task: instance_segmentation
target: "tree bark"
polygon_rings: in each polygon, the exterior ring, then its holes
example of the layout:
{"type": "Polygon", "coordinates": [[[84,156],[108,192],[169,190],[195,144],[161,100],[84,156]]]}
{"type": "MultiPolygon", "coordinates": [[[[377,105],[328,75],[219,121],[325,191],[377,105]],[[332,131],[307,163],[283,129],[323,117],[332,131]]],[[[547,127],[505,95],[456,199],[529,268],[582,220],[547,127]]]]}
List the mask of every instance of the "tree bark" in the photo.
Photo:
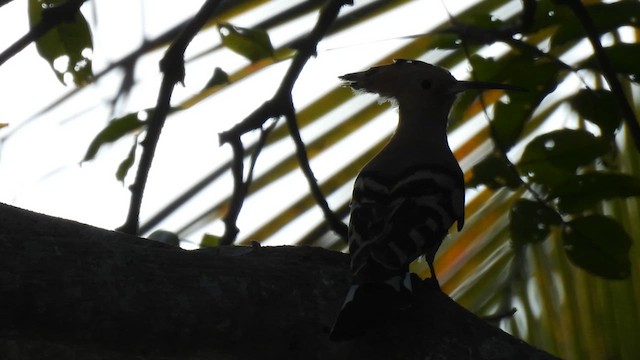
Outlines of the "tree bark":
{"type": "Polygon", "coordinates": [[[338,343],[329,342],[328,334],[350,284],[347,255],[319,248],[301,247],[220,247],[188,251],[145,239],[39,214],[0,204],[0,358],[5,359],[427,359],[544,359],[553,357],[499,330],[465,310],[427,281],[416,291],[421,305],[399,314],[386,324],[353,341],[338,343]]]}

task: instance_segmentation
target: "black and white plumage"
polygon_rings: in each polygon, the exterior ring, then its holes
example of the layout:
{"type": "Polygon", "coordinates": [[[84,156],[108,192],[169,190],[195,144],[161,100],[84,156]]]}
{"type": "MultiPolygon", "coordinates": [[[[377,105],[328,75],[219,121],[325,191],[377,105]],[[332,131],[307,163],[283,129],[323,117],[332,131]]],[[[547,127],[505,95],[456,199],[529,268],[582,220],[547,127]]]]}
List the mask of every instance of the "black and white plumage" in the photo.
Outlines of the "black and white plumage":
{"type": "Polygon", "coordinates": [[[411,165],[395,176],[387,176],[364,169],[356,179],[353,195],[349,233],[349,244],[352,274],[359,283],[391,278],[408,272],[408,265],[418,257],[424,254],[428,264],[432,266],[436,251],[452,225],[457,221],[458,229],[462,229],[464,218],[464,192],[463,175],[456,161],[452,159],[446,167],[424,164],[411,165]]]}
{"type": "Polygon", "coordinates": [[[458,81],[445,69],[415,60],[397,60],[392,64],[375,67],[363,72],[348,74],[341,77],[354,89],[377,94],[394,100],[399,105],[399,120],[397,129],[387,145],[360,171],[354,186],[348,237],[353,284],[331,333],[332,340],[347,340],[364,333],[368,328],[377,325],[390,310],[410,307],[412,288],[408,265],[423,254],[430,268],[432,280],[436,280],[433,263],[436,252],[452,225],[457,222],[458,231],[462,229],[464,222],[464,184],[463,173],[449,146],[446,131],[449,112],[458,93],[468,89],[516,89],[511,86],[491,83],[458,81]]]}

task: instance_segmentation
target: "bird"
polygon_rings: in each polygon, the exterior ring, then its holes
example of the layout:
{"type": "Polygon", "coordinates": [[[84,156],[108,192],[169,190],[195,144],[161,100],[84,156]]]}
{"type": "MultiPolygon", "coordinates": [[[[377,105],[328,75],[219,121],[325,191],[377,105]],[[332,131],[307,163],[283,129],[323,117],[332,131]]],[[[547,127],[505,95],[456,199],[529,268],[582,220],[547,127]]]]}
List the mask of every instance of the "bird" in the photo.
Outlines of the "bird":
{"type": "Polygon", "coordinates": [[[395,59],[393,63],[374,67],[362,72],[351,73],[338,77],[355,91],[376,94],[397,104],[399,115],[396,130],[382,150],[361,169],[355,180],[350,209],[348,244],[353,282],[330,333],[330,340],[345,341],[362,335],[378,324],[395,309],[406,309],[412,306],[413,278],[409,272],[409,264],[421,256],[427,261],[434,284],[438,284],[433,262],[438,249],[455,223],[459,232],[463,228],[465,196],[464,175],[448,144],[447,131],[449,113],[459,93],[472,89],[521,89],[514,85],[472,81],[458,81],[444,68],[417,60],[395,59]]]}

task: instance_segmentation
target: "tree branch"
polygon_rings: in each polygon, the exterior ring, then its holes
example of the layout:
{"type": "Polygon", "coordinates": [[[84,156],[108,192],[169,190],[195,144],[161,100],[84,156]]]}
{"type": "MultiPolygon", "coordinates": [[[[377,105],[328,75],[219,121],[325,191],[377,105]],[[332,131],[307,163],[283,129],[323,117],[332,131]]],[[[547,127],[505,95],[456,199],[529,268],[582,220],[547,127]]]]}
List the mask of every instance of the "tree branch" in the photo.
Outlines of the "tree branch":
{"type": "Polygon", "coordinates": [[[308,183],[312,195],[321,209],[331,229],[335,232],[346,242],[348,235],[348,228],[336,214],[330,209],[326,199],[322,193],[317,181],[310,166],[304,142],[302,141],[297,122],[295,111],[292,103],[289,111],[285,114],[285,118],[290,131],[290,134],[296,146],[296,155],[302,171],[308,183]]]}
{"type": "Polygon", "coordinates": [[[145,138],[141,144],[143,149],[134,182],[130,187],[131,195],[131,201],[126,221],[118,230],[131,234],[137,234],[139,230],[139,215],[143,196],[149,171],[155,154],[155,150],[165,121],[170,108],[171,97],[175,85],[179,82],[183,82],[185,74],[184,63],[184,52],[191,41],[208,20],[215,14],[219,4],[220,0],[207,0],[194,17],[183,29],[169,48],[160,63],[160,69],[164,74],[155,109],[148,123],[145,138]]]}
{"type": "Polygon", "coordinates": [[[462,308],[428,282],[416,284],[416,306],[400,312],[385,325],[352,342],[334,343],[328,340],[328,332],[350,283],[347,255],[318,248],[304,247],[221,247],[188,251],[152,241],[38,214],[0,204],[0,340],[0,352],[9,359],[43,358],[138,359],[370,359],[480,358],[485,359],[554,359],[551,355],[544,353],[488,324],[462,308]]]}
{"type": "Polygon", "coordinates": [[[232,171],[234,179],[234,186],[233,195],[228,209],[223,219],[225,226],[225,232],[220,241],[220,245],[231,245],[235,240],[239,231],[236,225],[239,214],[247,194],[250,185],[253,179],[254,168],[258,157],[264,145],[269,134],[276,124],[275,120],[271,125],[261,131],[260,137],[252,153],[250,167],[247,175],[247,179],[243,180],[244,176],[243,173],[244,147],[239,139],[234,139],[229,142],[232,147],[233,153],[232,171]]]}
{"type": "Polygon", "coordinates": [[[616,71],[611,64],[607,55],[599,39],[599,35],[594,23],[585,7],[580,0],[555,0],[556,3],[569,7],[578,19],[586,33],[594,51],[596,59],[616,101],[616,104],[630,132],[635,144],[636,149],[640,152],[640,128],[633,109],[625,95],[621,84],[616,75],[616,71]]]}
{"type": "MultiPolygon", "coordinates": [[[[340,9],[344,5],[353,3],[349,0],[329,0],[321,10],[315,26],[309,34],[292,46],[298,50],[288,70],[284,76],[277,91],[272,98],[259,107],[246,118],[229,130],[221,133],[219,137],[221,145],[227,143],[237,146],[241,136],[248,132],[262,127],[265,122],[270,119],[285,116],[290,129],[292,129],[291,120],[295,121],[295,112],[291,98],[291,92],[298,77],[309,58],[316,55],[317,44],[325,35],[337,17],[340,9]],[[294,116],[289,115],[293,112],[294,116]]],[[[299,142],[294,139],[296,143],[299,162],[310,185],[313,194],[333,230],[343,237],[346,235],[346,227],[329,208],[325,198],[320,189],[309,165],[304,144],[300,147],[299,142]],[[300,156],[301,151],[305,154],[300,156]]],[[[244,175],[234,170],[234,191],[231,202],[233,205],[242,204],[244,197],[241,189],[251,185],[236,177],[244,175]],[[240,183],[245,184],[241,188],[240,183]]],[[[227,238],[227,234],[237,234],[236,224],[227,223],[226,219],[231,217],[225,217],[225,224],[229,229],[225,229],[225,243],[236,240],[227,238]]],[[[242,162],[244,158],[236,159],[234,150],[234,162],[242,162]]],[[[297,129],[297,124],[292,128],[297,129]]]]}

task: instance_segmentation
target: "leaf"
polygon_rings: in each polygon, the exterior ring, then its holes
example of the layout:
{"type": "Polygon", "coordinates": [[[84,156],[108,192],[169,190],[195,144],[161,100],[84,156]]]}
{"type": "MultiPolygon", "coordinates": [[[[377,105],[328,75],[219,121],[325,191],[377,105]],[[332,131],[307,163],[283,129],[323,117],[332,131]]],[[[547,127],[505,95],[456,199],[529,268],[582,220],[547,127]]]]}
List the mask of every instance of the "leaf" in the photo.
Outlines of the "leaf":
{"type": "Polygon", "coordinates": [[[610,143],[584,130],[561,129],[538,136],[528,143],[518,165],[520,170],[534,181],[541,184],[552,186],[561,183],[575,174],[577,168],[591,163],[597,158],[605,154],[610,148],[610,143]]]}
{"type": "Polygon", "coordinates": [[[562,220],[559,214],[553,209],[542,203],[525,199],[520,199],[513,204],[510,213],[510,223],[509,227],[511,235],[511,241],[516,245],[521,245],[542,242],[548,237],[551,225],[552,226],[561,224],[562,220]]]}
{"type": "Polygon", "coordinates": [[[267,32],[261,29],[254,29],[238,27],[225,23],[218,24],[218,30],[223,42],[226,47],[250,60],[252,63],[265,58],[274,56],[274,50],[267,32]]]}
{"type": "Polygon", "coordinates": [[[227,73],[219,67],[216,67],[212,76],[204,87],[207,89],[217,85],[221,85],[228,84],[229,82],[229,77],[227,73]]]}
{"type": "Polygon", "coordinates": [[[488,59],[477,56],[472,56],[470,61],[479,80],[501,83],[511,83],[525,88],[529,91],[507,91],[509,102],[499,102],[495,104],[494,117],[492,121],[492,135],[498,146],[507,151],[517,142],[526,123],[542,100],[557,87],[557,78],[560,68],[557,64],[544,59],[534,59],[527,56],[517,55],[515,56],[506,56],[498,60],[488,59]]]}
{"type": "Polygon", "coordinates": [[[622,118],[617,111],[617,107],[615,99],[612,93],[606,90],[581,90],[568,100],[571,105],[576,112],[585,119],[597,125],[602,132],[604,137],[612,137],[621,124],[622,118]]]}
{"type": "Polygon", "coordinates": [[[565,251],[573,264],[603,278],[610,279],[625,279],[629,277],[631,268],[629,257],[629,252],[632,242],[631,238],[618,222],[611,218],[601,215],[591,215],[577,218],[563,225],[562,235],[565,251]]]}
{"type": "Polygon", "coordinates": [[[477,12],[471,12],[457,16],[456,17],[456,21],[460,23],[471,24],[476,27],[488,30],[495,30],[504,27],[504,22],[497,17],[493,15],[485,13],[477,12]]]}
{"type": "Polygon", "coordinates": [[[214,235],[206,233],[202,237],[200,245],[203,247],[214,247],[219,246],[221,238],[221,236],[214,235]]]}
{"type": "Polygon", "coordinates": [[[116,172],[116,177],[120,182],[124,183],[124,180],[130,169],[133,165],[135,161],[135,155],[138,144],[137,136],[127,156],[120,164],[116,172]]]}
{"type": "MultiPolygon", "coordinates": [[[[637,26],[637,16],[640,12],[640,2],[636,1],[619,1],[610,3],[600,3],[585,4],[598,34],[601,35],[615,30],[623,26],[637,26]]],[[[557,47],[572,42],[576,42],[586,37],[584,29],[574,14],[563,7],[561,7],[556,10],[561,25],[551,39],[551,47],[557,47]]]]}
{"type": "Polygon", "coordinates": [[[556,6],[555,1],[549,0],[536,0],[535,16],[531,28],[529,29],[529,33],[537,33],[546,28],[555,27],[566,22],[566,18],[572,15],[569,9],[563,6],[556,6]]]}
{"type": "Polygon", "coordinates": [[[558,198],[558,206],[561,211],[568,213],[578,213],[593,207],[600,201],[620,197],[640,196],[640,179],[630,175],[610,173],[594,172],[581,175],[576,175],[559,185],[552,188],[549,194],[550,198],[558,198]]]}
{"type": "Polygon", "coordinates": [[[509,149],[517,142],[526,123],[542,100],[557,87],[557,76],[560,69],[557,64],[541,60],[533,61],[524,58],[523,60],[514,62],[507,70],[511,72],[508,82],[529,89],[529,92],[508,92],[509,103],[500,102],[496,104],[493,121],[494,137],[496,141],[505,151],[509,149]]]}
{"type": "Polygon", "coordinates": [[[519,187],[522,183],[516,169],[511,168],[511,164],[506,161],[499,153],[491,153],[472,168],[471,173],[472,178],[467,185],[473,187],[484,184],[491,189],[498,189],[504,187],[515,189],[519,187]]]}
{"type": "Polygon", "coordinates": [[[103,130],[99,132],[90,144],[86,153],[82,161],[87,161],[94,158],[101,146],[116,141],[130,132],[136,130],[145,125],[145,121],[140,118],[144,116],[152,116],[150,115],[154,110],[152,109],[151,109],[128,114],[120,118],[115,119],[109,122],[109,123],[103,130]]]}
{"type": "MultiPolygon", "coordinates": [[[[618,43],[612,46],[604,48],[605,53],[608,58],[613,68],[617,73],[622,74],[629,75],[631,80],[637,83],[640,82],[640,64],[637,60],[640,56],[640,44],[637,43],[631,44],[618,43]]],[[[579,64],[580,68],[590,68],[600,71],[600,66],[594,54],[579,64]]]]}
{"type": "MultiPolygon", "coordinates": [[[[35,41],[38,52],[49,63],[59,80],[66,85],[71,82],[78,86],[88,83],[93,78],[91,57],[93,49],[92,38],[89,25],[79,10],[75,15],[73,21],[64,21],[35,41]]],[[[28,8],[30,24],[32,28],[41,22],[44,13],[54,7],[64,3],[64,0],[29,0],[28,8]]]]}

